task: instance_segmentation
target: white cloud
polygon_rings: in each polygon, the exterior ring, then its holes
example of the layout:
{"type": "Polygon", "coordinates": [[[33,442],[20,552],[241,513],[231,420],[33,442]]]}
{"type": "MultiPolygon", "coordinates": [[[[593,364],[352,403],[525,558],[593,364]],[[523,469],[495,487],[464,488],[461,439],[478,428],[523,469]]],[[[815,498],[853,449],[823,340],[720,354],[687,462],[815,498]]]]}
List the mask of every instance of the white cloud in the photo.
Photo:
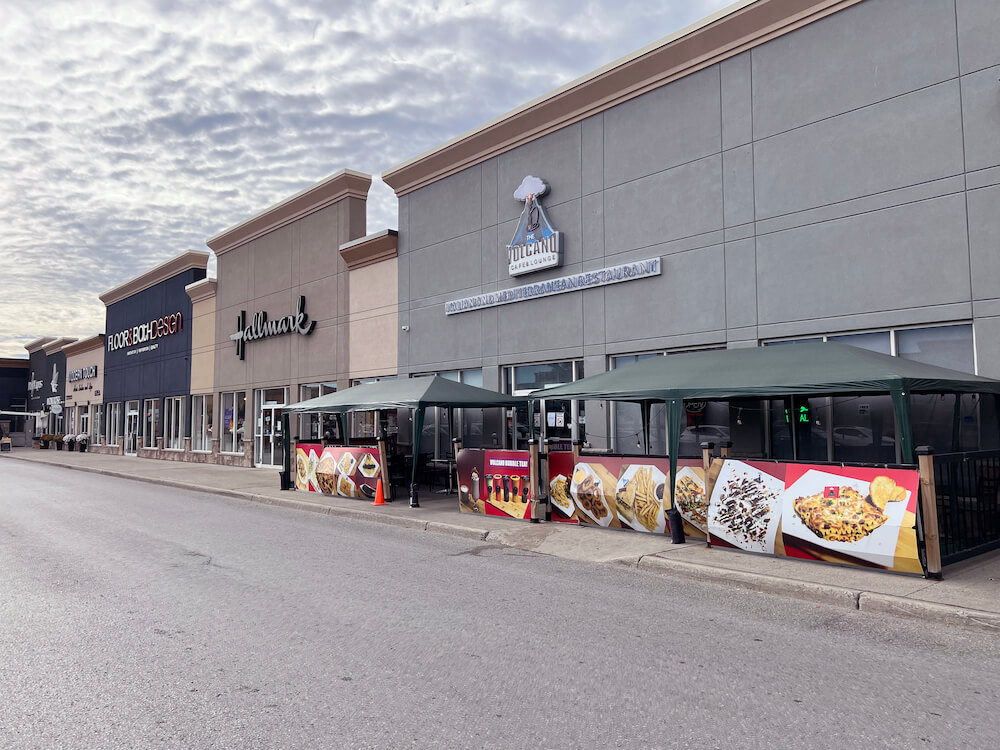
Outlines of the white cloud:
{"type": "Polygon", "coordinates": [[[531,175],[527,175],[513,193],[513,197],[520,201],[526,201],[530,195],[541,196],[548,190],[547,184],[540,178],[531,175]]]}
{"type": "MultiPolygon", "coordinates": [[[[232,2],[173,0],[79,2],[6,0],[0,34],[0,246],[5,294],[0,301],[0,356],[25,356],[22,344],[44,334],[82,336],[103,330],[103,308],[96,295],[188,248],[204,249],[204,239],[342,168],[378,173],[674,30],[724,5],[725,1],[644,3],[625,1],[436,0],[239,0],[232,2]]],[[[369,196],[368,231],[396,226],[396,202],[391,190],[376,178],[369,196]]]]}

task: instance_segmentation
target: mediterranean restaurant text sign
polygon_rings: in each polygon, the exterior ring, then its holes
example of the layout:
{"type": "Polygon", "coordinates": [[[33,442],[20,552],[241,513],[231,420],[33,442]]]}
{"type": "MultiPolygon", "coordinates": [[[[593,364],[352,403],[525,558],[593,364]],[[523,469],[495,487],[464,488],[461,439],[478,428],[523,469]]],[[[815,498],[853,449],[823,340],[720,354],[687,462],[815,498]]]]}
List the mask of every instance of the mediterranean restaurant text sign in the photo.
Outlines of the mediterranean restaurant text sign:
{"type": "Polygon", "coordinates": [[[661,275],[661,258],[644,260],[558,278],[446,302],[445,308],[446,315],[450,315],[578,290],[603,286],[643,278],[661,275]]]}
{"type": "Polygon", "coordinates": [[[509,275],[514,276],[561,265],[561,234],[554,230],[538,198],[548,190],[547,184],[539,178],[527,175],[513,194],[515,199],[523,201],[525,205],[511,243],[507,246],[509,267],[509,275]]]}
{"type": "Polygon", "coordinates": [[[238,356],[242,361],[245,357],[245,346],[246,342],[294,332],[304,335],[309,335],[314,329],[316,321],[310,321],[308,315],[304,310],[305,304],[305,296],[299,296],[295,313],[275,320],[268,320],[267,312],[263,311],[255,313],[250,325],[246,325],[246,311],[241,311],[238,317],[237,324],[238,329],[236,333],[231,335],[230,339],[236,342],[236,351],[238,356]]]}

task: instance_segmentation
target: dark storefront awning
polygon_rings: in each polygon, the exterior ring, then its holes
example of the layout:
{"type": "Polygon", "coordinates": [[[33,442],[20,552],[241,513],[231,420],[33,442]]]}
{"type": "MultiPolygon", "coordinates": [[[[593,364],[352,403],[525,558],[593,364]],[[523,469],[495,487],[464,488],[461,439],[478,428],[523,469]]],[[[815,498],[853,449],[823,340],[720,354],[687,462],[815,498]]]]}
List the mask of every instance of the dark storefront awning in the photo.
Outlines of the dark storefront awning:
{"type": "Polygon", "coordinates": [[[434,406],[462,408],[487,408],[523,404],[527,398],[506,395],[436,376],[424,377],[395,379],[363,384],[295,404],[285,408],[289,413],[340,413],[399,408],[421,409],[434,406]]]}

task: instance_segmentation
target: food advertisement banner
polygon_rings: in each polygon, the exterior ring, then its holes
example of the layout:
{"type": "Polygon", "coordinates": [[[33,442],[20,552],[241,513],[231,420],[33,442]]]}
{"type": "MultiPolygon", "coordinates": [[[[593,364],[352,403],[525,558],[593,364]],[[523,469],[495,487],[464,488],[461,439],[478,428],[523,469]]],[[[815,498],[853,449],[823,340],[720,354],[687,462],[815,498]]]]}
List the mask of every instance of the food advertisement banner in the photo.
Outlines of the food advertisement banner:
{"type": "Polygon", "coordinates": [[[531,500],[530,477],[530,455],[528,451],[463,449],[458,454],[456,463],[459,485],[459,502],[461,511],[521,519],[530,519],[531,500]]]}
{"type": "MultiPolygon", "coordinates": [[[[297,444],[295,454],[295,486],[297,490],[314,492],[345,497],[374,499],[381,470],[377,449],[370,447],[336,447],[313,444],[297,444]]],[[[388,495],[388,488],[383,488],[388,495]]]]}
{"type": "Polygon", "coordinates": [[[915,517],[919,479],[917,470],[779,463],[778,462],[725,460],[714,486],[708,510],[708,527],[711,544],[788,557],[858,565],[912,573],[922,573],[917,546],[915,517]]]}
{"type": "MultiPolygon", "coordinates": [[[[669,492],[665,491],[669,470],[669,459],[644,456],[585,456],[575,463],[572,452],[553,452],[548,455],[549,477],[549,493],[552,505],[552,520],[612,528],[625,528],[645,533],[664,534],[670,532],[665,512],[670,506],[669,492]]],[[[707,510],[704,475],[700,462],[681,461],[678,470],[676,487],[686,535],[706,538],[705,514],[707,510]]]]}

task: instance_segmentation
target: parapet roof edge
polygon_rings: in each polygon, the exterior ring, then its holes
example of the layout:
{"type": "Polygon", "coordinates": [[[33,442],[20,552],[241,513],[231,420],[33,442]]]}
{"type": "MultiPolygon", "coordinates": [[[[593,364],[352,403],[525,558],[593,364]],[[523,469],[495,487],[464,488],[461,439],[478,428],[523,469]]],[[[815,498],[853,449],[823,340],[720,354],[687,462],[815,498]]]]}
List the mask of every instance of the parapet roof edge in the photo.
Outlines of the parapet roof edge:
{"type": "Polygon", "coordinates": [[[380,178],[401,196],[462,170],[641,95],[853,5],[864,0],[739,0],[733,4],[693,24],[529,102],[483,125],[384,171],[380,178]]]}
{"type": "Polygon", "coordinates": [[[345,198],[352,197],[366,200],[373,176],[369,174],[345,168],[236,224],[208,238],[206,244],[219,255],[345,198]]]}
{"type": "Polygon", "coordinates": [[[136,294],[177,275],[193,268],[206,269],[210,253],[203,251],[187,250],[143,273],[103,293],[99,297],[105,305],[109,305],[136,294]]]}

